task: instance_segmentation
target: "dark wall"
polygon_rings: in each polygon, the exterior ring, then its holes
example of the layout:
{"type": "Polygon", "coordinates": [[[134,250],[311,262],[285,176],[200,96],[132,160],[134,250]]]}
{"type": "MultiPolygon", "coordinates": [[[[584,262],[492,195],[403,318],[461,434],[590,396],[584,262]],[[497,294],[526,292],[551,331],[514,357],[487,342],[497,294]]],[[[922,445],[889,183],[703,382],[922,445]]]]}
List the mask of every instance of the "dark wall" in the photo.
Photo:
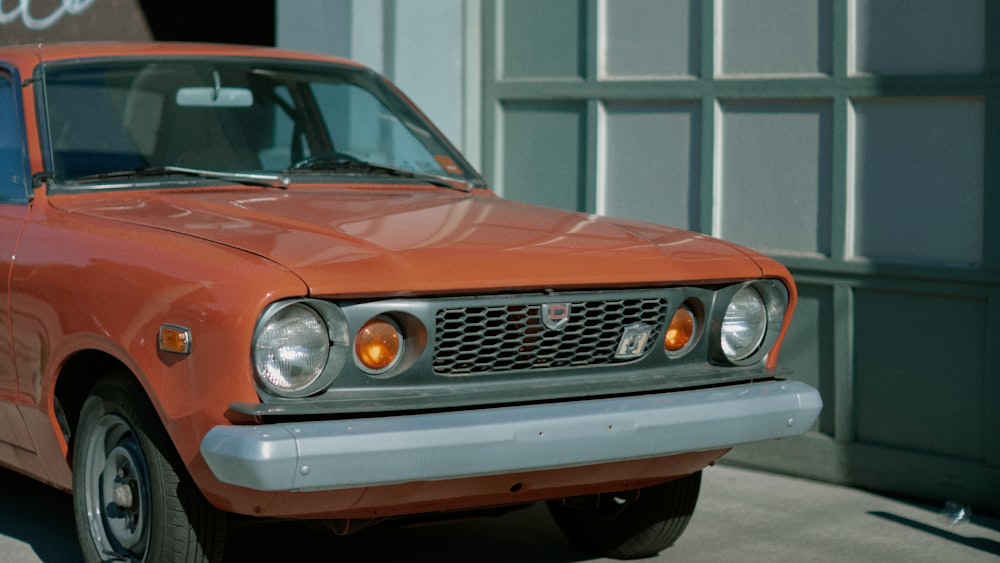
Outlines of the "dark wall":
{"type": "Polygon", "coordinates": [[[275,0],[214,0],[210,2],[203,0],[139,0],[153,38],[159,41],[200,41],[274,46],[275,38],[275,0]]]}

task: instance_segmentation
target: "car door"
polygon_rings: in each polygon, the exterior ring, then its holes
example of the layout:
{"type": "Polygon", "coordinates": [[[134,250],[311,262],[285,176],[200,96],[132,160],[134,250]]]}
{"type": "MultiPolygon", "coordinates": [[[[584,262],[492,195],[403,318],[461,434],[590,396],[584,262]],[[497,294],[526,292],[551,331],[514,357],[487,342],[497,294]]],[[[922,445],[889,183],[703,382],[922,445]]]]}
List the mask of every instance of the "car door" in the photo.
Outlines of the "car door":
{"type": "Polygon", "coordinates": [[[18,387],[12,351],[10,312],[8,305],[9,283],[16,245],[27,215],[30,176],[21,95],[20,81],[15,70],[0,63],[0,462],[17,467],[18,450],[34,450],[18,406],[25,399],[18,387]]]}

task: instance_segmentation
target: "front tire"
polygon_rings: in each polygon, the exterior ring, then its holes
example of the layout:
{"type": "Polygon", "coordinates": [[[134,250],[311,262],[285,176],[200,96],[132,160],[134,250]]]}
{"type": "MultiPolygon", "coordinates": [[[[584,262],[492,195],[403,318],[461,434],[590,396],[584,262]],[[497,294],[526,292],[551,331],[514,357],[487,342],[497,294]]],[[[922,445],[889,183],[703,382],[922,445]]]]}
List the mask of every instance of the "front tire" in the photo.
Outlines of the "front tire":
{"type": "Polygon", "coordinates": [[[631,491],[604,494],[549,502],[548,507],[557,525],[569,540],[582,549],[601,556],[618,559],[634,559],[650,557],[673,545],[687,527],[694,510],[700,490],[701,476],[700,471],[686,477],[665,483],[631,491]]]}
{"type": "Polygon", "coordinates": [[[73,447],[73,499],[78,537],[85,561],[189,562],[221,562],[225,536],[225,515],[215,509],[203,498],[184,468],[156,414],[137,382],[124,374],[113,374],[99,381],[83,404],[73,447]]]}

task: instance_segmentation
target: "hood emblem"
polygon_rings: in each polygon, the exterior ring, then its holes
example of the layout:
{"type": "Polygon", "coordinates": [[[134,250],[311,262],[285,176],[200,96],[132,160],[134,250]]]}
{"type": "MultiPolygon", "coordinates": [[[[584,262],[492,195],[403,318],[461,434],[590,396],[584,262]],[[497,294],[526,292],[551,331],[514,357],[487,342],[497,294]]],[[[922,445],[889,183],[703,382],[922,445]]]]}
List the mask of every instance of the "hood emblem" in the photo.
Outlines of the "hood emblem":
{"type": "Polygon", "coordinates": [[[554,330],[561,330],[569,323],[570,317],[570,303],[551,303],[549,304],[542,304],[540,310],[540,319],[542,323],[546,328],[554,330]]]}

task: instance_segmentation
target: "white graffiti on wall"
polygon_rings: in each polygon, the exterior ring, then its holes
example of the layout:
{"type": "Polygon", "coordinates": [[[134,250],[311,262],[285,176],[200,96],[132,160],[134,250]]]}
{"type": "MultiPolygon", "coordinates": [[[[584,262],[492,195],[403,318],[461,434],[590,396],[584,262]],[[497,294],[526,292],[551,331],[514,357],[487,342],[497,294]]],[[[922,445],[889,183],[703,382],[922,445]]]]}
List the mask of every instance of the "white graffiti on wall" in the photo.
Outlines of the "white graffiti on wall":
{"type": "Polygon", "coordinates": [[[15,0],[15,6],[7,12],[3,6],[8,2],[0,0],[0,25],[7,24],[20,19],[26,28],[34,30],[41,30],[48,29],[66,15],[77,15],[87,10],[97,0],[60,0],[58,7],[45,17],[36,18],[31,12],[31,0],[15,0]]]}

